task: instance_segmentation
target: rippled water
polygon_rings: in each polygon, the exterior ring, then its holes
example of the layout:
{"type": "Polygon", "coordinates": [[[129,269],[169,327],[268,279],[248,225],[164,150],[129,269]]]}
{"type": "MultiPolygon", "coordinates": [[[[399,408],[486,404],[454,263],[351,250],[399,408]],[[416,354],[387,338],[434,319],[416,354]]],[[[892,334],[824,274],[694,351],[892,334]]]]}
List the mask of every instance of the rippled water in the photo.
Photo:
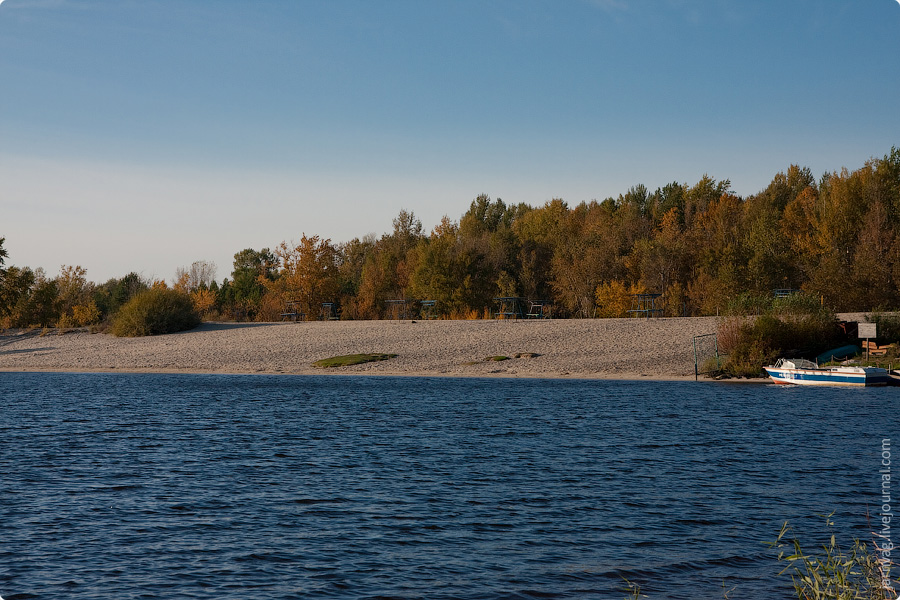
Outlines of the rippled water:
{"type": "Polygon", "coordinates": [[[819,513],[834,511],[839,534],[866,536],[865,510],[880,505],[880,440],[893,436],[900,448],[896,389],[779,389],[774,386],[595,381],[164,375],[0,374],[0,594],[7,600],[30,598],[122,599],[135,598],[623,598],[624,578],[638,583],[650,598],[723,598],[723,584],[730,598],[789,598],[791,587],[767,546],[786,518],[811,531],[821,531],[819,513]]]}

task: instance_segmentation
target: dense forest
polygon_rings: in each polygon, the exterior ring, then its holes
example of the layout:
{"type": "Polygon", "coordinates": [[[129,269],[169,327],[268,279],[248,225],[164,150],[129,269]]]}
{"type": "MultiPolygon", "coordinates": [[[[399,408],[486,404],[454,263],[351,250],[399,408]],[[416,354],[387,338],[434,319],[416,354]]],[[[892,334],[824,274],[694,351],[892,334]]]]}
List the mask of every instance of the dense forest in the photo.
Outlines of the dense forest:
{"type": "Polygon", "coordinates": [[[170,287],[190,295],[196,310],[209,319],[278,320],[290,299],[309,319],[318,317],[322,303],[333,303],[341,319],[374,319],[391,317],[391,299],[434,300],[436,316],[451,318],[482,318],[497,309],[496,296],[515,296],[548,302],[556,317],[620,317],[631,305],[631,294],[657,292],[666,316],[714,315],[755,297],[771,296],[774,289],[802,289],[836,311],[900,308],[900,149],[892,148],[888,156],[871,160],[857,170],[825,173],[817,182],[809,169],[791,165],[758,194],[743,198],[731,192],[729,180],[718,181],[706,176],[694,185],[673,182],[652,192],[638,184],[617,197],[570,206],[560,198],[536,208],[479,195],[457,222],[446,217],[428,233],[412,212],[400,211],[390,233],[338,243],[312,235],[270,248],[237,251],[230,277],[217,282],[215,265],[201,260],[178,272],[174,282],[146,281],[135,272],[100,284],[89,282],[82,266],[64,266],[53,279],[40,270],[6,265],[9,256],[0,237],[0,326],[84,326],[107,322],[129,298],[148,287],[170,287]]]}

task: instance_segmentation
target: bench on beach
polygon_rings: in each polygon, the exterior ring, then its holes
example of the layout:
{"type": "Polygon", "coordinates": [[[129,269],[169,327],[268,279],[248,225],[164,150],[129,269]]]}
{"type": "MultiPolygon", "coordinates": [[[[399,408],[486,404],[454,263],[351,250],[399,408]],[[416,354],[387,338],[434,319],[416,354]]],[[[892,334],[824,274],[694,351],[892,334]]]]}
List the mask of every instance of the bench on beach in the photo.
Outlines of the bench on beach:
{"type": "Polygon", "coordinates": [[[535,319],[550,319],[550,307],[548,302],[544,301],[529,301],[530,306],[525,316],[526,318],[535,319]]]}

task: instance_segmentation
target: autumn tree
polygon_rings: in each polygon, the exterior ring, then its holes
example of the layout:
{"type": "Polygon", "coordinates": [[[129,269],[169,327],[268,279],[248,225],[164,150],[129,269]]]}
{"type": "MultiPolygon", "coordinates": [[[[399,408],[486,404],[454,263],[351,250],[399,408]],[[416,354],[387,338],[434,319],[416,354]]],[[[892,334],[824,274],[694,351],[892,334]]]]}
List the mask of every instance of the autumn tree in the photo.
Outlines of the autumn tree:
{"type": "Polygon", "coordinates": [[[663,216],[650,238],[638,241],[628,258],[629,264],[635,264],[640,273],[640,278],[635,283],[645,290],[652,290],[663,295],[661,307],[671,315],[679,315],[683,313],[686,300],[686,290],[689,282],[696,253],[696,249],[689,232],[684,228],[681,210],[676,204],[663,216]]]}
{"type": "Polygon", "coordinates": [[[583,203],[562,215],[553,245],[553,256],[551,260],[551,271],[552,277],[550,284],[562,313],[585,318],[593,316],[595,304],[595,291],[600,281],[608,275],[603,258],[603,246],[596,230],[591,227],[592,222],[589,218],[593,206],[583,203]]]}
{"type": "Polygon", "coordinates": [[[705,210],[696,214],[692,224],[692,241],[696,246],[697,257],[694,271],[687,293],[693,305],[699,308],[701,314],[715,314],[719,308],[723,308],[745,288],[745,276],[746,254],[742,241],[743,205],[740,198],[730,193],[724,193],[717,199],[709,200],[705,210]]]}
{"type": "Polygon", "coordinates": [[[895,283],[893,273],[895,263],[900,262],[900,258],[894,252],[896,234],[890,223],[887,209],[883,201],[878,200],[873,203],[863,219],[850,268],[852,286],[846,291],[851,295],[854,307],[872,310],[898,305],[898,287],[895,283]]]}
{"type": "Polygon", "coordinates": [[[93,298],[95,286],[87,281],[85,269],[80,266],[67,266],[63,265],[56,281],[56,286],[58,293],[59,326],[63,327],[92,325],[100,320],[100,310],[93,298]]]}
{"type": "Polygon", "coordinates": [[[553,199],[543,206],[522,212],[513,222],[512,229],[518,238],[520,246],[518,257],[520,268],[519,278],[522,294],[527,297],[551,301],[554,297],[551,282],[554,278],[552,267],[554,252],[560,242],[562,234],[562,225],[568,214],[568,205],[561,199],[553,199]]]}
{"type": "Polygon", "coordinates": [[[333,302],[339,290],[338,274],[337,251],[329,239],[322,239],[317,236],[307,237],[304,233],[299,243],[295,245],[282,242],[274,252],[282,264],[279,277],[273,281],[268,281],[264,284],[268,289],[281,295],[283,301],[293,300],[300,303],[301,310],[309,317],[318,315],[322,302],[333,302]]]}
{"type": "Polygon", "coordinates": [[[337,246],[339,267],[338,267],[340,287],[339,296],[343,314],[347,318],[361,318],[365,317],[365,311],[360,310],[361,286],[363,279],[363,271],[369,258],[374,251],[376,244],[376,239],[373,233],[362,238],[355,238],[349,242],[344,243],[337,246]]]}
{"type": "Polygon", "coordinates": [[[373,246],[360,272],[359,289],[356,307],[358,314],[366,318],[379,318],[385,315],[384,309],[386,300],[406,298],[411,274],[415,271],[419,244],[423,237],[421,221],[411,212],[403,209],[393,221],[392,233],[383,235],[373,246]]]}

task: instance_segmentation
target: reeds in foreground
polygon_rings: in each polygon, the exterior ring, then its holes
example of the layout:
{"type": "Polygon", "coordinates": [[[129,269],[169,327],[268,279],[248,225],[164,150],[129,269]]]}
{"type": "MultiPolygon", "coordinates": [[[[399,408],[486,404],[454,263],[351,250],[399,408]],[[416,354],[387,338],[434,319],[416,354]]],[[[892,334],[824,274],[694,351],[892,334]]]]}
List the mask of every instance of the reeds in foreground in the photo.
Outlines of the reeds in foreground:
{"type": "MultiPolygon", "coordinates": [[[[899,581],[891,576],[895,564],[890,557],[892,548],[878,542],[880,534],[872,534],[877,538],[870,542],[856,539],[848,552],[844,552],[832,534],[828,543],[822,545],[820,554],[812,554],[804,551],[791,526],[786,521],[772,546],[776,548],[788,548],[779,552],[778,559],[788,564],[779,574],[790,573],[797,598],[801,600],[894,600],[898,598],[899,581]]],[[[829,527],[833,525],[827,515],[826,522],[829,527]]]]}

